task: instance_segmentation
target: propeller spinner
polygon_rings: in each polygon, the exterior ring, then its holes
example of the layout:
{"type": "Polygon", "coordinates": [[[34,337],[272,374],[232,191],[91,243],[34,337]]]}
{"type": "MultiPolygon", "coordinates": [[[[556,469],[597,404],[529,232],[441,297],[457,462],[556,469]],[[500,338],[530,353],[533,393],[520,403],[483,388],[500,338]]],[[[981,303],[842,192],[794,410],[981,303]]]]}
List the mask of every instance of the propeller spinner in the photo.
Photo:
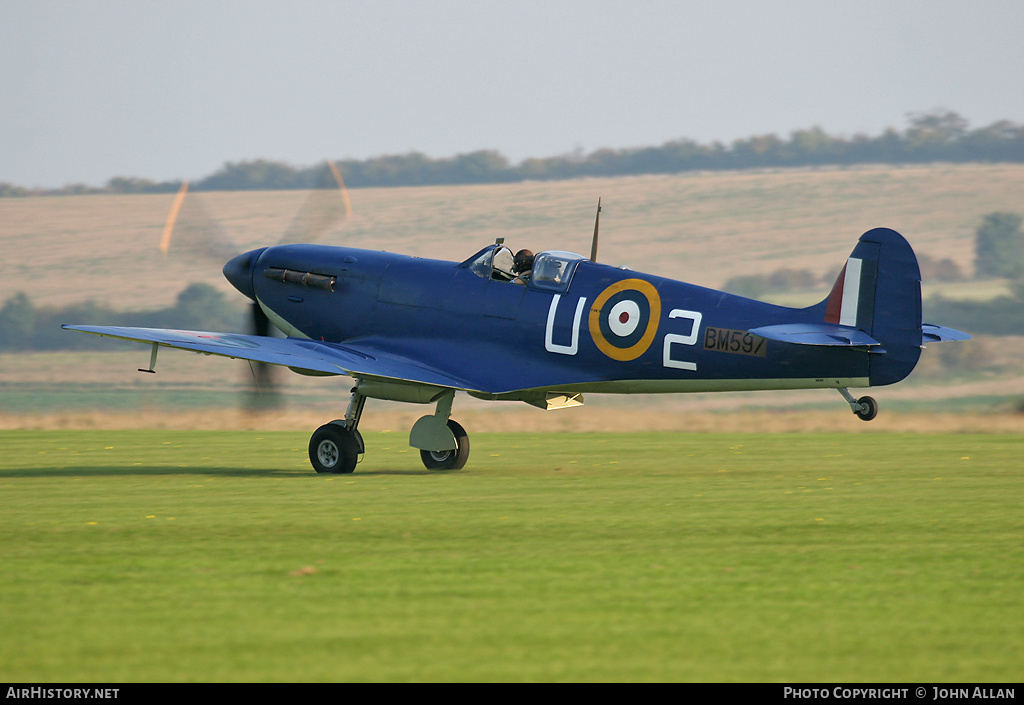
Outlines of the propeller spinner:
{"type": "MultiPolygon", "coordinates": [[[[256,300],[252,278],[254,265],[266,247],[239,254],[240,248],[207,213],[201,200],[193,194],[186,199],[189,184],[185,181],[176,196],[163,231],[160,248],[166,257],[185,252],[191,257],[200,257],[221,263],[228,259],[222,270],[225,277],[237,290],[252,301],[247,332],[253,335],[266,336],[273,334],[274,328],[256,300]]],[[[316,241],[338,223],[348,218],[352,214],[351,202],[341,174],[334,162],[328,161],[312,190],[278,244],[316,241]]],[[[252,375],[257,391],[249,396],[260,408],[279,403],[279,396],[275,393],[272,366],[252,362],[252,375]]]]}

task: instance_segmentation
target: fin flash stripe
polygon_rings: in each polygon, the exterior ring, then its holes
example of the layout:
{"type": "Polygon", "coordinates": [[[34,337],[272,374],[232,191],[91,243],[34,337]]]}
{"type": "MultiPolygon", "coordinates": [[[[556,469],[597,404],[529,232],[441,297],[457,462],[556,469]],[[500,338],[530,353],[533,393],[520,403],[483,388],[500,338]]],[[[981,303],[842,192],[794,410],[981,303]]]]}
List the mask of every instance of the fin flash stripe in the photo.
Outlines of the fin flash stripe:
{"type": "Polygon", "coordinates": [[[825,322],[845,326],[856,327],[860,295],[862,272],[862,260],[858,258],[849,258],[838,278],[830,294],[826,307],[825,322]]]}

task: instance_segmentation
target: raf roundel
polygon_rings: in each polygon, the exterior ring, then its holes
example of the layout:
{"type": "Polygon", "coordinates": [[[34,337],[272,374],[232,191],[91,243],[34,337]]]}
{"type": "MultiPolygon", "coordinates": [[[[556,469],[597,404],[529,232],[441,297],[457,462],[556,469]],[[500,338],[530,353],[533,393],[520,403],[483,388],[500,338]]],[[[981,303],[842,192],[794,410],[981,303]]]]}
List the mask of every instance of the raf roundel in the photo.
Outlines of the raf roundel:
{"type": "Polygon", "coordinates": [[[589,330],[596,345],[606,356],[619,361],[631,361],[641,356],[650,346],[656,334],[661,310],[660,298],[654,286],[640,279],[627,279],[608,286],[596,299],[589,312],[589,330]]]}

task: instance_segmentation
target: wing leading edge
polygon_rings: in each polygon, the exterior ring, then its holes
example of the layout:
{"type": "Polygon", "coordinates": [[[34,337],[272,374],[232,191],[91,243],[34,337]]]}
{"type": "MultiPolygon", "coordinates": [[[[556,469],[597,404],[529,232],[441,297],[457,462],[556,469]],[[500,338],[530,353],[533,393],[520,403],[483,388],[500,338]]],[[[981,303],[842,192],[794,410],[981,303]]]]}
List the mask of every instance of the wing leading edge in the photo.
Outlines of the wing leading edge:
{"type": "Polygon", "coordinates": [[[298,338],[280,338],[215,332],[107,326],[62,325],[63,329],[236,359],[242,359],[289,367],[296,372],[317,375],[347,375],[353,377],[371,377],[400,382],[450,388],[462,391],[480,391],[466,381],[429,367],[403,356],[383,351],[298,338]]]}

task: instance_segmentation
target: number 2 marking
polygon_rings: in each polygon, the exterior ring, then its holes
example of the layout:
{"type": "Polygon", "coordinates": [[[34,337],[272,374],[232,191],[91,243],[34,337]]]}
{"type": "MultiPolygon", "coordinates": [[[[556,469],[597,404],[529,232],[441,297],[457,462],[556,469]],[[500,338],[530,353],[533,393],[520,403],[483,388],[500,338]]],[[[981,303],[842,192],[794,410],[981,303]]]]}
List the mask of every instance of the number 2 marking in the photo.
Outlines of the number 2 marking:
{"type": "Polygon", "coordinates": [[[702,320],[701,312],[678,309],[673,309],[669,314],[669,318],[682,318],[692,321],[691,331],[688,335],[674,334],[666,334],[664,339],[663,362],[663,367],[694,371],[698,368],[696,363],[672,359],[671,348],[672,344],[689,345],[695,345],[698,339],[699,328],[702,320]]]}

